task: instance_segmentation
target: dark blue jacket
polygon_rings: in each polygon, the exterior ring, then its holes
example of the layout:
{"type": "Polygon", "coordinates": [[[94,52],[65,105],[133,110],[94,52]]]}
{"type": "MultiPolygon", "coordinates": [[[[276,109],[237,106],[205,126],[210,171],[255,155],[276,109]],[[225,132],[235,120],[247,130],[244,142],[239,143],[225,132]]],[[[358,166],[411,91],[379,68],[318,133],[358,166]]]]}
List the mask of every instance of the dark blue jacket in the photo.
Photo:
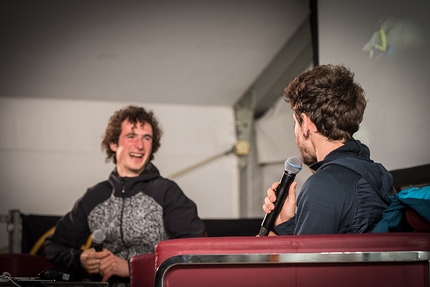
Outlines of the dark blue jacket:
{"type": "Polygon", "coordinates": [[[356,140],[351,139],[342,146],[328,154],[323,161],[312,164],[310,168],[315,171],[304,184],[297,198],[297,213],[292,219],[275,227],[274,231],[280,234],[331,234],[360,233],[371,232],[382,217],[382,213],[388,206],[390,199],[394,194],[392,187],[392,176],[382,165],[370,159],[370,152],[367,146],[356,140]]]}

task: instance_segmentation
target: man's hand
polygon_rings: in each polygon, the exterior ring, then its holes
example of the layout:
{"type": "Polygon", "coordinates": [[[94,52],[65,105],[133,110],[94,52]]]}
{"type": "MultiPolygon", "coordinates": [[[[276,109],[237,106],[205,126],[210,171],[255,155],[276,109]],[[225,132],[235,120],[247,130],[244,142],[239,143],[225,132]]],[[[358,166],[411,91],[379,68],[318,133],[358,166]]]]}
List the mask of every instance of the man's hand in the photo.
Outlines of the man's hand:
{"type": "MultiPolygon", "coordinates": [[[[275,222],[275,226],[280,224],[290,219],[295,215],[296,201],[296,188],[297,182],[293,182],[289,188],[289,193],[280,212],[280,213],[275,222]]],[[[275,192],[280,182],[276,182],[272,184],[272,187],[267,190],[267,197],[265,198],[263,208],[264,212],[268,214],[272,212],[275,206],[273,204],[276,200],[276,196],[275,192]]]]}
{"type": "Polygon", "coordinates": [[[84,250],[84,251],[80,256],[80,261],[81,265],[87,272],[91,274],[95,274],[100,273],[100,266],[101,260],[107,257],[112,254],[111,252],[106,249],[103,249],[103,250],[99,252],[94,252],[96,251],[92,248],[84,250]]]}
{"type": "Polygon", "coordinates": [[[99,274],[103,277],[101,281],[106,282],[111,276],[116,275],[122,277],[130,277],[128,261],[112,254],[110,251],[104,248],[101,252],[95,252],[93,248],[85,250],[81,255],[80,259],[82,267],[90,274],[99,274]]]}
{"type": "Polygon", "coordinates": [[[101,259],[100,264],[100,274],[103,278],[102,281],[106,282],[111,276],[116,275],[122,277],[129,277],[130,275],[129,270],[129,266],[128,261],[119,257],[114,255],[111,253],[110,255],[101,259]]]}

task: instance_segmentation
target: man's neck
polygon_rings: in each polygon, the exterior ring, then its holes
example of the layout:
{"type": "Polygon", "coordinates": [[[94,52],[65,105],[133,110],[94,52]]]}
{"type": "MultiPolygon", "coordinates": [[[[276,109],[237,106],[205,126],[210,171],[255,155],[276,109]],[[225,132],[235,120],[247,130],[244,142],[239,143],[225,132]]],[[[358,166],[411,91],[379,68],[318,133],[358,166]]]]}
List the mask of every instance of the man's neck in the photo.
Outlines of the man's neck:
{"type": "Polygon", "coordinates": [[[117,168],[117,172],[120,177],[125,178],[127,177],[128,178],[138,177],[143,171],[143,170],[138,173],[136,172],[132,172],[130,171],[126,172],[121,170],[117,168]]]}
{"type": "Polygon", "coordinates": [[[320,136],[315,139],[314,143],[316,152],[317,160],[320,161],[324,160],[324,159],[329,153],[338,148],[344,145],[345,140],[329,140],[329,139],[325,137],[320,136]]]}

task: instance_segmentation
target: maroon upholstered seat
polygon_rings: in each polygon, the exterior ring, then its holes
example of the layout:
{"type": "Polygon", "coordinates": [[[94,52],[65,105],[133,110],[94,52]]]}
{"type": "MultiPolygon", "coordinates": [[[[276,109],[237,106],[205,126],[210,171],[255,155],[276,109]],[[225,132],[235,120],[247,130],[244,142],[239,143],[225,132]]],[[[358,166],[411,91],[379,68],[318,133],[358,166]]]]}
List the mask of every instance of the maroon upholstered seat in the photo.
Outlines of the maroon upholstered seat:
{"type": "Polygon", "coordinates": [[[7,272],[13,277],[37,277],[40,272],[45,270],[53,266],[50,261],[43,257],[38,255],[25,254],[19,253],[5,253],[0,255],[0,274],[3,274],[3,272],[7,272]]]}
{"type": "Polygon", "coordinates": [[[414,231],[419,232],[430,232],[430,222],[428,221],[415,210],[411,208],[407,208],[405,211],[405,214],[407,221],[414,231]]]}
{"type": "Polygon", "coordinates": [[[377,233],[379,234],[314,235],[263,237],[225,237],[178,239],[163,241],[157,245],[154,254],[136,256],[131,259],[131,286],[209,286],[294,286],[298,287],[309,286],[399,286],[429,286],[430,233],[377,233]]]}

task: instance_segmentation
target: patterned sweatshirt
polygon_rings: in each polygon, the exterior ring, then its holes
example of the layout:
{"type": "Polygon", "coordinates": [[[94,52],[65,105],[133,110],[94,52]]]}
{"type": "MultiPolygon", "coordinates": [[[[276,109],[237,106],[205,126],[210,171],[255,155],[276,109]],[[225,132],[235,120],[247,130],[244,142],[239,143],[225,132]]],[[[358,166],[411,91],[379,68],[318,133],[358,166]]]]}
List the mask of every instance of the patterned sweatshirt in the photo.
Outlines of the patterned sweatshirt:
{"type": "Polygon", "coordinates": [[[135,255],[153,252],[155,245],[160,241],[173,238],[192,237],[204,236],[205,228],[204,224],[197,214],[197,208],[194,202],[187,197],[175,182],[161,177],[158,170],[152,163],[148,163],[144,171],[138,177],[126,178],[119,177],[116,170],[112,172],[108,180],[100,183],[89,189],[75,204],[72,210],[57,222],[54,234],[46,239],[43,248],[43,255],[57,267],[67,270],[78,277],[85,273],[80,263],[81,246],[85,244],[90,234],[99,228],[107,235],[103,246],[119,257],[128,260],[135,255]]]}

